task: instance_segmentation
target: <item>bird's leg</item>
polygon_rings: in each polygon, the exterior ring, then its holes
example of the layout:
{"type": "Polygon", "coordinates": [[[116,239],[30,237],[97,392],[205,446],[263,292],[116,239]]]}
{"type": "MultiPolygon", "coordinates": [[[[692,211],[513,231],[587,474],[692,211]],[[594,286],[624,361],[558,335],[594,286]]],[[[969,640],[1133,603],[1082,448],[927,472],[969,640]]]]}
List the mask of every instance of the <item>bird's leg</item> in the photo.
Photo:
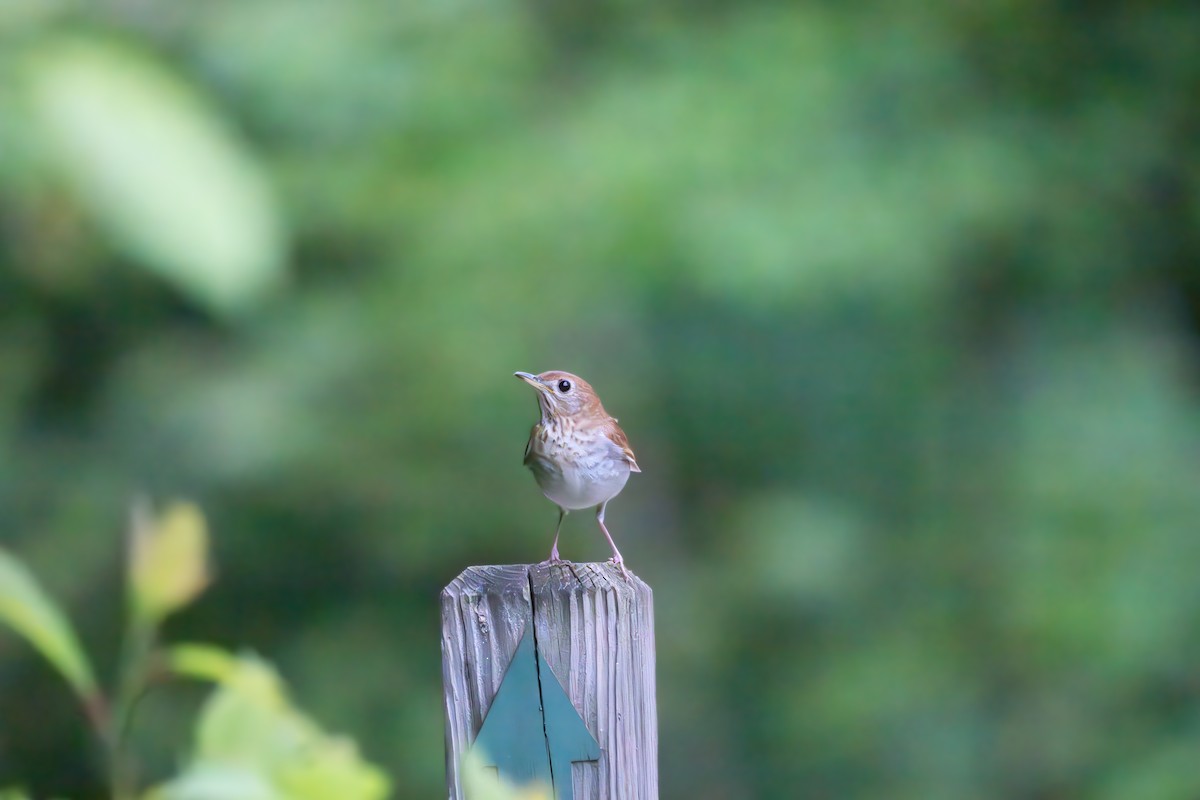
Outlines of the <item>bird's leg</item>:
{"type": "Polygon", "coordinates": [[[560,507],[558,522],[556,526],[553,544],[549,559],[550,563],[558,562],[561,560],[557,546],[562,523],[566,515],[566,510],[560,507]]]}
{"type": "Polygon", "coordinates": [[[604,534],[613,551],[613,555],[612,560],[619,568],[624,579],[629,580],[629,576],[623,564],[623,559],[611,536],[604,523],[604,518],[607,501],[598,506],[596,518],[600,528],[604,534]]]}

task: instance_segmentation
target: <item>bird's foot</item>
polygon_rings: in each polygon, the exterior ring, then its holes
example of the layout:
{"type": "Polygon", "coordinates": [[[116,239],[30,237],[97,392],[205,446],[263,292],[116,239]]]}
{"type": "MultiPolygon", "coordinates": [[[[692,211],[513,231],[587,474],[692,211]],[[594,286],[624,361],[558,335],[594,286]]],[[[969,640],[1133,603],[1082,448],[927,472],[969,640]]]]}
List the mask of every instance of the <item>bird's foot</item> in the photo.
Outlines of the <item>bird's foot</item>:
{"type": "Polygon", "coordinates": [[[631,578],[624,565],[623,560],[619,555],[616,555],[608,560],[608,561],[618,567],[622,576],[625,581],[629,582],[631,578]]]}
{"type": "Polygon", "coordinates": [[[557,547],[554,547],[552,550],[548,559],[540,563],[539,566],[543,566],[563,563],[563,561],[560,557],[557,547]]]}

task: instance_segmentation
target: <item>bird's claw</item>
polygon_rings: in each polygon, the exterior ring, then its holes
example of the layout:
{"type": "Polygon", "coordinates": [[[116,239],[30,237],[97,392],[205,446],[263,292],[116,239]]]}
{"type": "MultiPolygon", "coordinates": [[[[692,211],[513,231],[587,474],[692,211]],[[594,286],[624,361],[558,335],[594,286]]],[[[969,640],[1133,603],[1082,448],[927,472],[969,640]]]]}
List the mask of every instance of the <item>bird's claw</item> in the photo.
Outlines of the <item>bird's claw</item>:
{"type": "Polygon", "coordinates": [[[613,564],[619,569],[623,579],[627,582],[631,581],[630,575],[627,571],[621,558],[615,556],[609,559],[609,563],[613,564]]]}

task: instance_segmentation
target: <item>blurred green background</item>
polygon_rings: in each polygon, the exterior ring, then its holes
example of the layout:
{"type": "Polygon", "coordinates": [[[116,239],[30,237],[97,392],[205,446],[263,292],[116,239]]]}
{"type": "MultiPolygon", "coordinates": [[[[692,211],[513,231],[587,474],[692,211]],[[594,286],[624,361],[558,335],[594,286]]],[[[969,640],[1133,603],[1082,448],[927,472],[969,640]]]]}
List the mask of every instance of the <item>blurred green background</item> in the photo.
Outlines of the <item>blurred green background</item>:
{"type": "MultiPolygon", "coordinates": [[[[393,775],[399,797],[434,798],[444,790],[437,592],[465,566],[545,558],[556,514],[519,462],[536,402],[512,371],[566,369],[590,379],[627,432],[643,469],[609,510],[608,524],[632,568],[656,589],[663,798],[1200,798],[1200,271],[1200,13],[1194,3],[876,2],[829,3],[217,0],[202,2],[5,0],[0,7],[0,543],[25,558],[67,606],[102,666],[115,660],[126,513],[133,494],[197,499],[212,525],[218,583],[167,634],[255,650],[276,663],[307,709],[393,775]]],[[[0,780],[85,799],[103,787],[75,703],[54,673],[8,633],[0,636],[0,780]]],[[[186,750],[198,693],[167,688],[142,705],[137,731],[151,777],[170,773],[186,750]]],[[[609,551],[588,515],[573,515],[564,529],[564,557],[602,560],[609,551]]]]}

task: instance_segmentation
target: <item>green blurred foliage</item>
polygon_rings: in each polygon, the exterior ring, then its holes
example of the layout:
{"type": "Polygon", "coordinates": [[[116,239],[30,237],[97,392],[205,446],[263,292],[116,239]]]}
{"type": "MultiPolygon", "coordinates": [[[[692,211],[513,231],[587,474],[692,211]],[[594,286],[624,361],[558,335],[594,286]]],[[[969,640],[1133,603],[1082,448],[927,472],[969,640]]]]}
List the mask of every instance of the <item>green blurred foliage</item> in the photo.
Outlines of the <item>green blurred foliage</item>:
{"type": "MultiPolygon", "coordinates": [[[[281,679],[270,665],[253,656],[237,657],[213,645],[185,644],[162,648],[159,644],[160,623],[195,600],[205,587],[208,556],[207,525],[198,508],[177,502],[158,515],[143,507],[134,508],[127,579],[128,619],[113,692],[96,684],[72,629],[59,608],[19,561],[0,549],[0,620],[31,644],[77,692],[99,751],[103,753],[112,800],[321,800],[334,797],[346,800],[380,800],[390,793],[389,781],[379,769],[361,759],[353,739],[330,736],[291,703],[281,679]],[[142,794],[139,790],[138,761],[129,744],[137,705],[157,682],[179,677],[215,681],[218,685],[200,709],[194,726],[195,744],[181,773],[142,794]]],[[[0,790],[0,799],[21,800],[25,795],[17,789],[0,790]]]]}
{"type": "MultiPolygon", "coordinates": [[[[1200,13],[1192,3],[617,3],[224,0],[187,4],[7,0],[0,9],[0,510],[4,540],[70,605],[90,648],[101,654],[115,637],[123,511],[132,491],[200,497],[217,530],[217,588],[167,623],[168,633],[269,653],[317,717],[354,736],[405,797],[437,796],[443,777],[436,592],[465,565],[542,559],[555,516],[518,463],[535,404],[511,371],[565,368],[587,376],[621,420],[644,468],[609,510],[608,523],[632,567],[656,588],[664,797],[1193,797],[1200,795],[1198,663],[1200,471],[1197,358],[1200,330],[1200,13]]],[[[52,700],[54,676],[7,641],[0,643],[0,784],[94,797],[101,780],[73,731],[78,711],[52,700]]],[[[137,729],[150,773],[166,779],[190,744],[161,734],[194,713],[199,698],[185,692],[147,698],[137,729]]],[[[562,551],[576,561],[605,557],[604,542],[584,515],[567,521],[562,551]]]]}
{"type": "Polygon", "coordinates": [[[349,739],[328,736],[309,719],[290,705],[279,677],[272,668],[251,656],[230,661],[219,687],[204,704],[196,728],[196,742],[191,761],[181,775],[148,793],[149,800],[320,800],[327,798],[374,800],[388,796],[388,781],[377,769],[360,761],[356,745],[349,739]]]}
{"type": "Polygon", "coordinates": [[[505,781],[499,776],[494,768],[490,769],[482,765],[478,750],[474,750],[467,755],[463,766],[464,792],[473,798],[478,797],[482,800],[553,800],[552,787],[534,782],[526,786],[514,786],[505,781]]]}
{"type": "Polygon", "coordinates": [[[73,690],[84,700],[95,691],[95,678],[90,664],[80,645],[76,634],[53,601],[48,598],[38,582],[21,563],[6,551],[0,550],[0,621],[24,637],[62,676],[73,690]]]}

